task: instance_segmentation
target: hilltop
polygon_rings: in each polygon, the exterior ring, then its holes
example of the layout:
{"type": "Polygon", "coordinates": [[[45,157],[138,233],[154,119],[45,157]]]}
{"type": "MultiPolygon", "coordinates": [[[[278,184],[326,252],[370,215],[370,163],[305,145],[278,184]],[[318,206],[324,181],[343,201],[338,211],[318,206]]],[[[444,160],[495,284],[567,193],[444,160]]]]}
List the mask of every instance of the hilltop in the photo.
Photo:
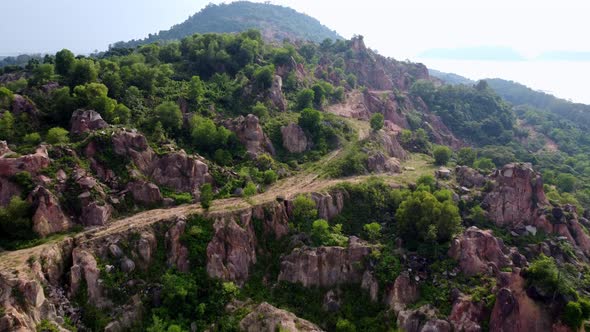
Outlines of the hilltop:
{"type": "Polygon", "coordinates": [[[133,47],[160,41],[178,40],[196,33],[235,33],[253,29],[259,30],[267,41],[281,42],[285,39],[309,41],[319,43],[326,39],[338,40],[343,38],[322,24],[316,19],[287,7],[264,3],[257,3],[245,1],[238,1],[227,4],[210,4],[199,12],[193,15],[183,22],[174,26],[167,30],[152,34],[144,39],[114,43],[113,48],[133,47]]]}

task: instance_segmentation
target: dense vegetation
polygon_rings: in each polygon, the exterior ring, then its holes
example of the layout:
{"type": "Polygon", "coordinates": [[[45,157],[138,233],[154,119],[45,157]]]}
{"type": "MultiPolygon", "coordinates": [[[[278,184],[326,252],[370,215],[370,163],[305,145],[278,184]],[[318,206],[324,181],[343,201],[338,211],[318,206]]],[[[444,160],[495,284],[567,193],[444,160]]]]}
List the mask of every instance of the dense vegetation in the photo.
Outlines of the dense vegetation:
{"type": "Polygon", "coordinates": [[[263,31],[264,35],[275,41],[281,42],[285,39],[311,41],[319,43],[328,38],[333,40],[342,39],[337,33],[320,24],[316,19],[297,12],[291,8],[269,4],[256,3],[245,1],[238,1],[227,4],[210,4],[201,11],[191,16],[184,22],[174,26],[170,29],[153,34],[142,40],[135,40],[115,43],[113,47],[117,48],[134,47],[159,41],[179,40],[195,33],[233,33],[240,32],[250,29],[257,29],[263,31]]]}

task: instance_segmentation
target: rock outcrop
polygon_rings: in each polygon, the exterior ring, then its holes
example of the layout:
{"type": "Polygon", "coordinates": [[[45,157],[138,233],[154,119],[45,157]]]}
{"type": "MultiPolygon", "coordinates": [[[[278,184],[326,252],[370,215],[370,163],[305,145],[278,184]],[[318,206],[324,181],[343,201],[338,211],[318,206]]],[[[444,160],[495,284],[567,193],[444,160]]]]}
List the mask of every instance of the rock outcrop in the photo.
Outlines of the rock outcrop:
{"type": "Polygon", "coordinates": [[[268,153],[274,156],[275,152],[270,140],[263,131],[258,119],[255,115],[249,114],[245,117],[241,116],[232,120],[226,121],[225,126],[235,133],[240,142],[246,147],[247,151],[251,156],[255,156],[261,153],[268,153]]]}
{"type": "Polygon", "coordinates": [[[485,314],[489,314],[485,309],[482,303],[475,303],[467,297],[460,297],[454,302],[451,313],[448,318],[455,331],[472,332],[478,332],[483,330],[482,324],[488,316],[485,314]]]}
{"type": "Polygon", "coordinates": [[[73,225],[73,224],[69,217],[65,215],[60,205],[58,198],[49,190],[43,187],[39,186],[29,195],[28,200],[32,205],[34,212],[32,219],[32,228],[34,232],[43,237],[53,233],[68,231],[73,225]]]}
{"type": "Polygon", "coordinates": [[[350,237],[348,247],[319,247],[315,248],[307,247],[294,249],[293,252],[283,258],[281,262],[281,268],[278,280],[294,283],[300,283],[305,287],[315,286],[324,287],[329,287],[344,284],[360,284],[362,279],[365,268],[363,263],[366,257],[371,253],[372,247],[362,242],[355,237],[350,237]]]}
{"type": "Polygon", "coordinates": [[[385,297],[384,301],[386,305],[394,311],[394,313],[398,313],[403,310],[409,305],[415,302],[419,299],[419,293],[418,284],[410,278],[409,272],[405,271],[400,274],[396,279],[393,285],[389,286],[385,293],[385,297]]]}
{"type": "Polygon", "coordinates": [[[275,108],[280,111],[283,112],[287,111],[288,104],[286,99],[282,91],[282,78],[278,75],[274,75],[273,82],[271,87],[269,90],[269,98],[275,108]]]}
{"type": "Polygon", "coordinates": [[[298,124],[290,123],[289,125],[281,127],[282,140],[284,148],[291,153],[301,153],[305,151],[309,148],[309,142],[303,130],[298,124]]]}
{"type": "Polygon", "coordinates": [[[10,180],[6,178],[0,177],[0,208],[8,205],[11,199],[15,196],[20,196],[23,190],[17,184],[10,180]]]}
{"type": "Polygon", "coordinates": [[[503,331],[507,332],[528,331],[552,331],[552,325],[551,314],[527,295],[525,287],[527,282],[520,276],[519,268],[512,273],[502,273],[499,279],[499,289],[490,319],[489,326],[490,331],[503,331]]]}
{"type": "Polygon", "coordinates": [[[108,127],[107,122],[103,120],[103,119],[99,113],[93,110],[83,110],[81,109],[74,112],[71,118],[70,124],[71,128],[70,132],[75,135],[78,135],[92,131],[102,129],[108,127]]]}
{"type": "Polygon", "coordinates": [[[21,172],[26,171],[33,175],[35,175],[43,169],[49,166],[50,162],[46,146],[39,146],[34,154],[24,155],[25,156],[12,157],[13,152],[6,148],[2,150],[4,152],[0,157],[0,177],[4,177],[9,178],[21,172]]]}
{"type": "MultiPolygon", "coordinates": [[[[476,227],[471,227],[458,237],[454,239],[448,253],[450,257],[458,261],[460,268],[466,275],[471,276],[479,274],[494,274],[506,267],[512,267],[513,263],[510,257],[511,251],[505,246],[501,240],[493,236],[491,230],[481,230],[476,227]]],[[[512,254],[518,255],[518,252],[514,250],[512,254]]]]}
{"type": "Polygon", "coordinates": [[[96,202],[92,202],[82,207],[82,212],[80,217],[80,221],[83,225],[88,226],[101,226],[106,225],[110,218],[113,211],[113,209],[111,205],[105,203],[101,204],[96,202]]]}
{"type": "Polygon", "coordinates": [[[215,219],[214,226],[214,235],[207,247],[207,271],[210,276],[233,281],[241,285],[249,276],[251,266],[256,262],[257,235],[262,235],[280,238],[288,233],[288,218],[285,204],[276,202],[265,206],[260,206],[230,214],[224,213],[212,214],[208,217],[215,219]],[[254,226],[256,222],[262,223],[263,234],[256,234],[254,226]]]}
{"type": "Polygon", "coordinates": [[[461,186],[469,188],[477,187],[481,187],[485,184],[486,180],[485,176],[484,176],[477,171],[467,166],[457,166],[455,170],[457,180],[461,186]]]}
{"type": "Polygon", "coordinates": [[[377,152],[368,156],[367,161],[367,168],[370,172],[379,173],[401,173],[401,163],[397,158],[385,156],[382,152],[377,152]]]}
{"type": "Polygon", "coordinates": [[[485,198],[482,205],[488,212],[488,217],[499,226],[514,228],[538,224],[543,217],[540,208],[549,204],[545,196],[543,189],[543,184],[541,176],[533,170],[530,164],[514,163],[505,166],[495,172],[492,177],[496,182],[496,186],[485,198]]]}
{"type": "Polygon", "coordinates": [[[162,202],[163,198],[161,193],[159,187],[152,183],[143,180],[139,180],[128,183],[127,188],[131,194],[135,202],[145,206],[153,206],[158,204],[162,202]]]}
{"type": "Polygon", "coordinates": [[[435,308],[429,305],[425,305],[417,309],[405,310],[400,311],[397,316],[397,326],[406,332],[452,332],[452,326],[448,321],[437,318],[437,312],[435,308]]]}
{"type": "Polygon", "coordinates": [[[322,330],[314,324],[306,320],[299,318],[292,313],[275,307],[264,301],[255,308],[246,316],[240,321],[240,330],[248,332],[273,332],[277,331],[302,332],[321,332],[322,330]]]}
{"type": "Polygon", "coordinates": [[[345,199],[347,198],[347,193],[344,191],[337,190],[329,193],[317,193],[315,192],[311,194],[311,197],[314,201],[318,210],[318,217],[322,219],[329,220],[338,215],[343,210],[344,206],[345,199]]]}

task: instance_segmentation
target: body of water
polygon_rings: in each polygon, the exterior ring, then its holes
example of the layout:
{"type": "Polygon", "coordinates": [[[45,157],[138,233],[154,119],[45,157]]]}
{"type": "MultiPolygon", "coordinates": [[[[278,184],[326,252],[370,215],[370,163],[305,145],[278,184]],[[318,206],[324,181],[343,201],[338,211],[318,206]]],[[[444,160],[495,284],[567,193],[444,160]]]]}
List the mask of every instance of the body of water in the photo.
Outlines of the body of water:
{"type": "Polygon", "coordinates": [[[558,97],[581,103],[590,104],[590,90],[588,81],[590,77],[590,62],[576,61],[475,61],[453,60],[417,59],[416,61],[424,63],[427,67],[444,72],[453,73],[475,80],[486,78],[499,78],[518,82],[536,90],[540,90],[558,97]]]}

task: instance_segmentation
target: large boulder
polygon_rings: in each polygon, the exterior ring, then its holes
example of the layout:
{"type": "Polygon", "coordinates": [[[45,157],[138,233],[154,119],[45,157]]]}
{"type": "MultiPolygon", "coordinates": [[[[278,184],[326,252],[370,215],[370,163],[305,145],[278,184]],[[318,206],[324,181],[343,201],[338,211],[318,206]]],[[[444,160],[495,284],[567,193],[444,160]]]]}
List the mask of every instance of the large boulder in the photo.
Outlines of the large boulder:
{"type": "Polygon", "coordinates": [[[549,204],[545,196],[543,189],[543,184],[541,176],[533,170],[531,164],[521,163],[513,163],[505,166],[495,172],[492,177],[496,182],[495,188],[485,196],[482,206],[488,211],[488,217],[495,223],[500,226],[505,226],[511,228],[524,227],[525,225],[538,224],[541,217],[540,208],[549,204]]]}
{"type": "Polygon", "coordinates": [[[264,302],[254,308],[254,309],[240,321],[240,330],[248,332],[273,332],[278,331],[301,332],[319,332],[323,331],[319,327],[308,321],[300,318],[289,312],[275,307],[265,302],[264,302]]]}
{"type": "Polygon", "coordinates": [[[347,197],[347,193],[344,191],[337,190],[339,191],[333,191],[329,193],[319,193],[315,192],[311,194],[311,197],[314,201],[318,210],[318,217],[322,219],[330,220],[339,214],[343,210],[345,198],[347,197]]]}
{"type": "Polygon", "coordinates": [[[416,309],[401,310],[397,316],[397,326],[401,329],[406,332],[452,332],[452,325],[447,321],[438,318],[437,310],[429,304],[416,309]]]}
{"type": "Polygon", "coordinates": [[[483,331],[482,325],[489,313],[486,310],[481,302],[477,303],[471,301],[469,297],[461,296],[454,302],[451,313],[448,318],[455,331],[472,332],[478,332],[483,331]]]}
{"type": "Polygon", "coordinates": [[[135,202],[142,205],[151,206],[161,203],[163,198],[160,191],[159,187],[154,184],[153,183],[141,180],[137,180],[127,184],[127,189],[131,194],[135,202]]]}
{"type": "Polygon", "coordinates": [[[505,246],[501,240],[493,236],[491,230],[481,230],[476,227],[471,227],[458,237],[454,239],[448,253],[450,257],[458,261],[460,268],[466,275],[470,276],[492,272],[497,272],[503,268],[514,266],[509,256],[511,251],[505,246]]]}
{"type": "Polygon", "coordinates": [[[42,237],[59,232],[63,232],[70,229],[73,225],[70,219],[65,214],[60,206],[58,198],[49,190],[43,187],[39,186],[29,195],[28,200],[32,205],[35,211],[32,220],[32,228],[35,233],[42,237]]]}
{"type": "Polygon", "coordinates": [[[351,237],[349,241],[348,247],[319,247],[315,248],[307,247],[294,249],[293,251],[282,259],[280,272],[278,277],[279,281],[286,281],[292,283],[300,283],[306,287],[316,286],[325,287],[330,287],[342,284],[360,284],[365,270],[364,262],[372,250],[371,246],[362,242],[355,237],[351,237]]]}
{"type": "Polygon", "coordinates": [[[104,203],[92,202],[82,207],[82,212],[80,218],[81,223],[86,226],[102,226],[106,225],[110,218],[113,211],[113,209],[111,205],[104,203]]]}
{"type": "Polygon", "coordinates": [[[169,153],[159,157],[152,164],[148,173],[157,184],[168,187],[178,192],[187,192],[192,194],[197,197],[200,192],[200,188],[203,184],[213,182],[213,178],[208,172],[208,167],[203,158],[193,155],[189,155],[182,151],[169,153]]]}
{"type": "Polygon", "coordinates": [[[167,262],[170,267],[175,267],[178,271],[183,272],[188,272],[190,267],[189,263],[188,254],[188,248],[181,243],[180,237],[184,234],[186,227],[186,221],[180,218],[167,232],[165,236],[167,253],[168,253],[167,262]]]}
{"type": "Polygon", "coordinates": [[[282,112],[288,111],[287,110],[288,103],[282,91],[282,78],[278,75],[274,75],[273,82],[271,87],[269,90],[269,98],[275,108],[282,112]]]}
{"type": "Polygon", "coordinates": [[[269,138],[264,133],[258,119],[255,115],[249,114],[246,117],[242,116],[226,122],[225,126],[234,132],[240,141],[246,148],[250,155],[255,156],[261,153],[268,153],[272,155],[275,153],[274,148],[269,138]]]}
{"type": "Polygon", "coordinates": [[[4,153],[0,157],[0,177],[4,177],[8,178],[24,171],[28,172],[34,175],[43,169],[49,166],[50,162],[47,150],[45,146],[41,146],[37,148],[35,153],[23,156],[13,157],[13,153],[9,149],[5,148],[2,149],[4,153]]]}
{"type": "Polygon", "coordinates": [[[304,131],[298,124],[290,123],[289,125],[281,127],[282,140],[284,148],[291,153],[301,153],[305,151],[309,148],[309,143],[304,131]]]}
{"type": "Polygon", "coordinates": [[[485,184],[486,180],[485,176],[484,176],[474,169],[467,166],[457,166],[455,170],[456,174],[456,178],[460,185],[468,188],[477,187],[481,187],[485,184]]]}
{"type": "Polygon", "coordinates": [[[367,168],[370,172],[379,173],[401,173],[401,166],[400,162],[397,158],[391,157],[387,157],[381,152],[377,152],[368,156],[367,161],[367,168]]]}
{"type": "Polygon", "coordinates": [[[14,94],[13,98],[11,111],[15,116],[20,117],[22,113],[28,115],[28,121],[33,125],[38,125],[39,111],[35,104],[28,98],[18,94],[14,94]]]}
{"type": "Polygon", "coordinates": [[[526,280],[520,275],[520,271],[517,269],[512,273],[502,273],[499,279],[498,284],[499,290],[496,295],[496,299],[489,322],[489,331],[496,331],[515,332],[520,331],[552,331],[552,315],[542,306],[529,297],[526,292],[526,280]]]}
{"type": "Polygon", "coordinates": [[[108,127],[107,121],[104,121],[99,113],[93,110],[85,110],[81,109],[75,111],[72,116],[70,122],[71,128],[70,132],[73,134],[78,135],[92,131],[108,127]]]}
{"type": "Polygon", "coordinates": [[[21,196],[22,190],[19,185],[10,180],[6,178],[0,177],[0,208],[8,205],[11,199],[15,196],[21,196]]]}
{"type": "Polygon", "coordinates": [[[100,271],[95,257],[89,251],[79,248],[74,248],[72,254],[73,264],[70,270],[70,296],[75,296],[80,291],[86,291],[88,298],[88,302],[96,306],[102,307],[105,303],[103,296],[103,288],[100,279],[100,271]],[[86,286],[86,289],[82,288],[82,284],[86,286]]]}
{"type": "Polygon", "coordinates": [[[396,158],[402,160],[406,159],[408,156],[407,152],[405,151],[397,139],[397,135],[395,131],[384,129],[386,130],[381,130],[375,133],[377,143],[380,145],[387,156],[396,158]]]}
{"type": "Polygon", "coordinates": [[[419,293],[418,284],[412,280],[408,272],[407,271],[401,273],[396,279],[393,285],[389,286],[386,290],[385,295],[385,304],[396,313],[397,313],[403,310],[409,305],[415,302],[419,299],[419,293]]]}

